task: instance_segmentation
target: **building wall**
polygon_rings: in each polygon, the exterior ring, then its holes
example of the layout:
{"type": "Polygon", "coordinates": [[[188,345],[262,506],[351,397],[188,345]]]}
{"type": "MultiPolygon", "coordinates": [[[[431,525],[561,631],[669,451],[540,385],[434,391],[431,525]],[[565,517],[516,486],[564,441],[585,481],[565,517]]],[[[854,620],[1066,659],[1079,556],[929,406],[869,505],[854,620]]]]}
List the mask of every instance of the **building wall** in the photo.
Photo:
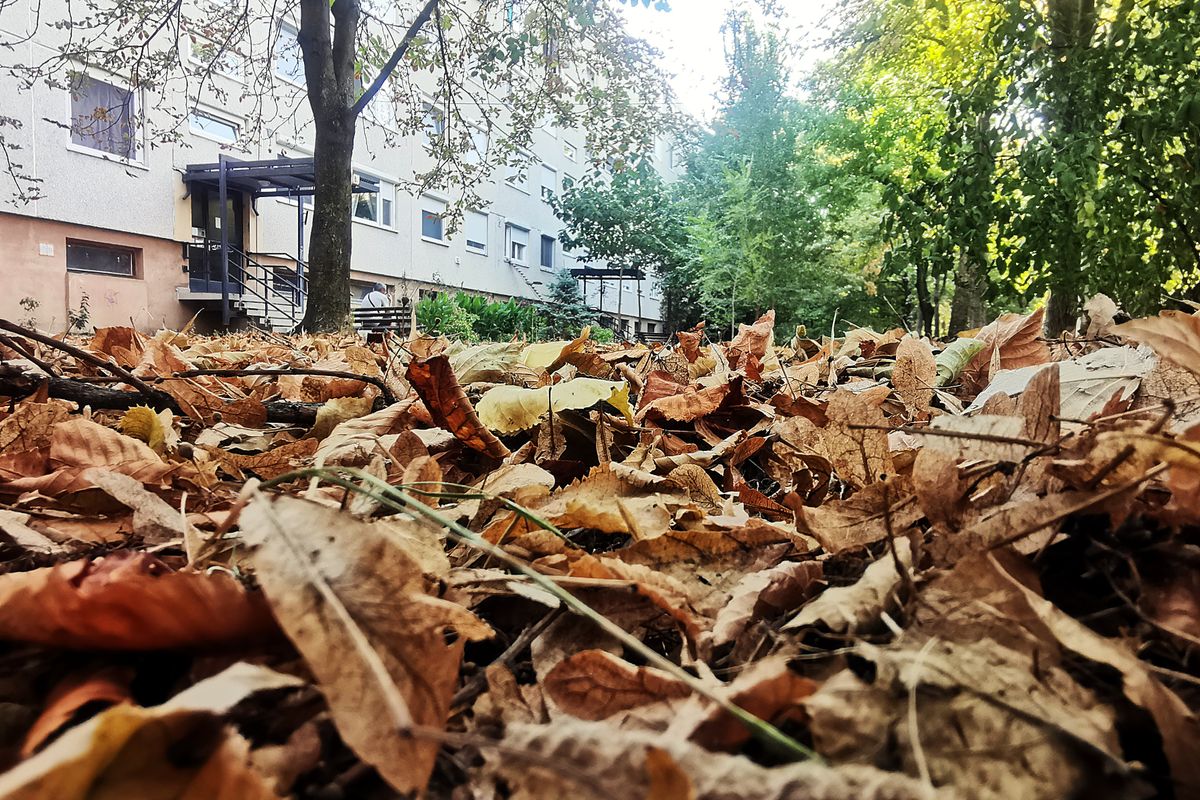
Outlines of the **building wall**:
{"type": "Polygon", "coordinates": [[[3,289],[0,293],[0,317],[15,320],[34,319],[41,328],[59,333],[67,327],[68,311],[78,310],[85,294],[87,298],[91,323],[96,326],[133,324],[142,329],[179,328],[192,316],[176,299],[176,287],[186,284],[180,243],[170,240],[12,214],[0,214],[0,241],[4,258],[3,289]],[[67,271],[67,240],[131,247],[135,252],[134,277],[67,271]],[[22,298],[33,298],[40,304],[32,312],[21,307],[22,298]]]}
{"type": "MultiPolygon", "coordinates": [[[[29,291],[60,316],[77,291],[87,291],[95,306],[95,321],[133,318],[144,328],[176,324],[192,315],[176,298],[175,289],[188,283],[181,267],[182,244],[192,240],[190,201],[180,176],[189,164],[215,162],[221,153],[242,160],[311,155],[312,125],[301,89],[277,77],[274,98],[284,108],[295,108],[281,127],[257,132],[249,150],[232,149],[184,126],[180,142],[143,142],[136,160],[130,164],[71,144],[69,92],[39,84],[26,90],[0,68],[0,97],[4,98],[4,112],[20,119],[24,126],[4,131],[9,141],[18,146],[25,168],[42,179],[40,199],[25,204],[0,196],[0,250],[14,253],[3,282],[15,286],[17,299],[29,291]],[[63,243],[74,227],[85,229],[87,240],[140,247],[141,275],[133,279],[74,274],[67,280],[63,243]],[[54,245],[55,256],[38,256],[43,241],[54,245]],[[53,271],[59,283],[41,280],[53,271]]],[[[563,178],[579,179],[589,167],[582,132],[548,127],[535,132],[526,171],[528,192],[508,184],[502,174],[493,176],[477,191],[485,199],[488,227],[486,254],[467,249],[462,229],[438,242],[421,236],[421,213],[427,201],[400,188],[403,180],[430,166],[422,135],[402,137],[387,125],[391,105],[377,101],[359,121],[354,168],[384,181],[381,194],[394,202],[390,226],[354,219],[352,269],[355,280],[366,283],[378,280],[415,299],[419,288],[462,289],[503,297],[541,299],[558,270],[574,267],[577,260],[554,241],[554,265],[548,270],[539,265],[541,236],[557,237],[561,226],[540,191],[543,163],[555,170],[555,191],[561,191],[563,178]],[[506,252],[506,230],[510,223],[529,230],[526,264],[515,263],[506,252]]],[[[297,255],[296,202],[279,198],[262,198],[248,208],[244,232],[246,250],[266,263],[297,255]]],[[[248,100],[240,96],[246,87],[230,77],[214,75],[228,96],[202,102],[200,108],[244,127],[248,100]]],[[[51,30],[0,56],[0,64],[37,62],[52,54],[57,33],[51,30]]],[[[619,306],[631,325],[637,309],[637,281],[627,281],[623,293],[610,281],[601,308],[612,314],[619,306]]],[[[139,97],[149,128],[162,124],[181,97],[139,97]]],[[[642,321],[660,320],[659,295],[651,280],[641,286],[642,321]]],[[[665,142],[651,155],[656,167],[669,180],[675,176],[665,142]]],[[[441,201],[457,201],[457,189],[450,187],[430,194],[441,201]]],[[[6,292],[0,308],[11,317],[14,293],[6,292]]],[[[601,297],[593,281],[587,299],[600,308],[601,297]]],[[[306,211],[305,248],[312,214],[306,211]]],[[[119,78],[97,74],[116,84],[119,78]]]]}

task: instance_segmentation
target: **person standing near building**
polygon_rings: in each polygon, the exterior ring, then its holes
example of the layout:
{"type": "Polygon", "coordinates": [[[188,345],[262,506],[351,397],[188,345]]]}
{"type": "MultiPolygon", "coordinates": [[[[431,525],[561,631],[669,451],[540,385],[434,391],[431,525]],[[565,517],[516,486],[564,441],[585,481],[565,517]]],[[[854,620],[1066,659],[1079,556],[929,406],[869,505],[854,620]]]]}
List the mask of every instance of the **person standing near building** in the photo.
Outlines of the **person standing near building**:
{"type": "Polygon", "coordinates": [[[370,291],[364,296],[361,306],[371,308],[379,308],[391,306],[390,298],[386,295],[386,287],[381,283],[375,283],[370,291]]]}

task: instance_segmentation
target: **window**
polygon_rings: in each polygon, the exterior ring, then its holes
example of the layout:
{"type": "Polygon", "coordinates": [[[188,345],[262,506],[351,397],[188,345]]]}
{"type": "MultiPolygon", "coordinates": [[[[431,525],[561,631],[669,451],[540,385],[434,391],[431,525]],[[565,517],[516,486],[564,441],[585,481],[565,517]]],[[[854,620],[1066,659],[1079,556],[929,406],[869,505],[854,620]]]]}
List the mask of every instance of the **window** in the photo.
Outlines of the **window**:
{"type": "Polygon", "coordinates": [[[526,255],[528,244],[529,230],[510,224],[507,227],[507,238],[508,242],[507,251],[507,257],[513,261],[522,264],[526,264],[526,255]]]}
{"type": "Polygon", "coordinates": [[[486,254],[487,250],[488,228],[488,215],[483,212],[469,210],[466,214],[465,223],[466,245],[467,249],[479,253],[486,254]]]}
{"type": "Polygon", "coordinates": [[[73,144],[133,161],[139,157],[139,127],[134,92],[89,76],[80,75],[73,81],[71,93],[71,140],[73,144]]]}
{"type": "Polygon", "coordinates": [[[578,162],[578,150],[575,145],[564,141],[562,148],[564,156],[573,162],[578,162]]]}
{"type": "Polygon", "coordinates": [[[444,109],[426,101],[423,105],[423,114],[422,123],[425,134],[426,140],[431,145],[443,138],[446,128],[446,119],[444,109]]]}
{"type": "Polygon", "coordinates": [[[305,74],[303,60],[298,40],[298,29],[289,23],[280,23],[275,50],[275,75],[293,83],[300,84],[305,84],[305,74]]]}
{"type": "Polygon", "coordinates": [[[464,154],[464,159],[471,164],[479,164],[486,158],[489,147],[489,139],[488,135],[485,131],[472,127],[470,135],[472,146],[468,152],[464,154]]]}
{"type": "Polygon", "coordinates": [[[444,242],[444,217],[447,206],[444,202],[428,196],[421,196],[421,235],[423,239],[439,242],[444,242]]]}
{"type": "Polygon", "coordinates": [[[646,325],[647,332],[652,334],[657,332],[657,323],[647,322],[646,325]]]}
{"type": "Polygon", "coordinates": [[[189,34],[188,41],[188,56],[190,61],[206,69],[211,66],[212,71],[238,81],[243,81],[244,60],[241,55],[225,44],[224,48],[211,40],[196,34],[189,34]]]}
{"type": "MultiPolygon", "coordinates": [[[[395,190],[394,185],[380,179],[378,192],[354,192],[352,200],[353,218],[375,223],[387,227],[393,227],[393,209],[395,190]]],[[[355,174],[365,177],[360,173],[355,174]]]]}
{"type": "Polygon", "coordinates": [[[541,196],[544,202],[550,202],[558,192],[558,175],[556,170],[544,164],[541,167],[541,196]]]}
{"type": "Polygon", "coordinates": [[[528,182],[529,178],[524,164],[508,165],[505,182],[509,185],[521,191],[528,193],[528,182]]]}
{"type": "Polygon", "coordinates": [[[100,273],[130,277],[134,277],[135,250],[128,248],[79,242],[67,241],[67,267],[69,271],[100,273]]]}
{"type": "Polygon", "coordinates": [[[189,117],[189,125],[192,132],[224,143],[232,144],[237,141],[239,130],[238,125],[217,117],[205,111],[195,110],[189,117]]]}
{"type": "Polygon", "coordinates": [[[543,235],[541,236],[540,265],[544,270],[554,270],[555,237],[543,235]]]}

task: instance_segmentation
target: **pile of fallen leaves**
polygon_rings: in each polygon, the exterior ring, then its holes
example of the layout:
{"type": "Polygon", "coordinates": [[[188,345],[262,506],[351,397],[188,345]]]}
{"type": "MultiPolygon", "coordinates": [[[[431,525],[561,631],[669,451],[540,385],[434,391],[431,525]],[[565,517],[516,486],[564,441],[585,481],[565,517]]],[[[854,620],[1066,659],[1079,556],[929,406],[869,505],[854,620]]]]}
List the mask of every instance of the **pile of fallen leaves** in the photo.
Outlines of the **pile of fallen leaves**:
{"type": "Polygon", "coordinates": [[[1045,340],[1041,314],[1011,315],[945,343],[898,331],[852,330],[842,339],[774,341],[772,312],[722,344],[693,329],[668,346],[600,345],[592,341],[462,344],[426,336],[369,347],[356,337],[201,336],[110,327],[68,342],[0,320],[0,654],[0,796],[20,798],[568,798],[1124,798],[1200,796],[1200,548],[1200,318],[1175,312],[1116,325],[1111,301],[1093,299],[1085,333],[1045,340]]]}

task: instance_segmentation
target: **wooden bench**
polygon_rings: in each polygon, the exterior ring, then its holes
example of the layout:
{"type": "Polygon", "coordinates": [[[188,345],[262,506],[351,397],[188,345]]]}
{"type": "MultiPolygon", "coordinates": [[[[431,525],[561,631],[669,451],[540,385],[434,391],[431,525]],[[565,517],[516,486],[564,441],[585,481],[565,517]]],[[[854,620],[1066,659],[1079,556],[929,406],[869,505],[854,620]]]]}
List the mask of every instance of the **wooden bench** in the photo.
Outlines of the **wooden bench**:
{"type": "Polygon", "coordinates": [[[402,338],[409,336],[412,330],[412,313],[410,304],[405,297],[403,302],[398,306],[376,307],[359,307],[352,311],[355,329],[366,334],[391,332],[402,338]]]}

